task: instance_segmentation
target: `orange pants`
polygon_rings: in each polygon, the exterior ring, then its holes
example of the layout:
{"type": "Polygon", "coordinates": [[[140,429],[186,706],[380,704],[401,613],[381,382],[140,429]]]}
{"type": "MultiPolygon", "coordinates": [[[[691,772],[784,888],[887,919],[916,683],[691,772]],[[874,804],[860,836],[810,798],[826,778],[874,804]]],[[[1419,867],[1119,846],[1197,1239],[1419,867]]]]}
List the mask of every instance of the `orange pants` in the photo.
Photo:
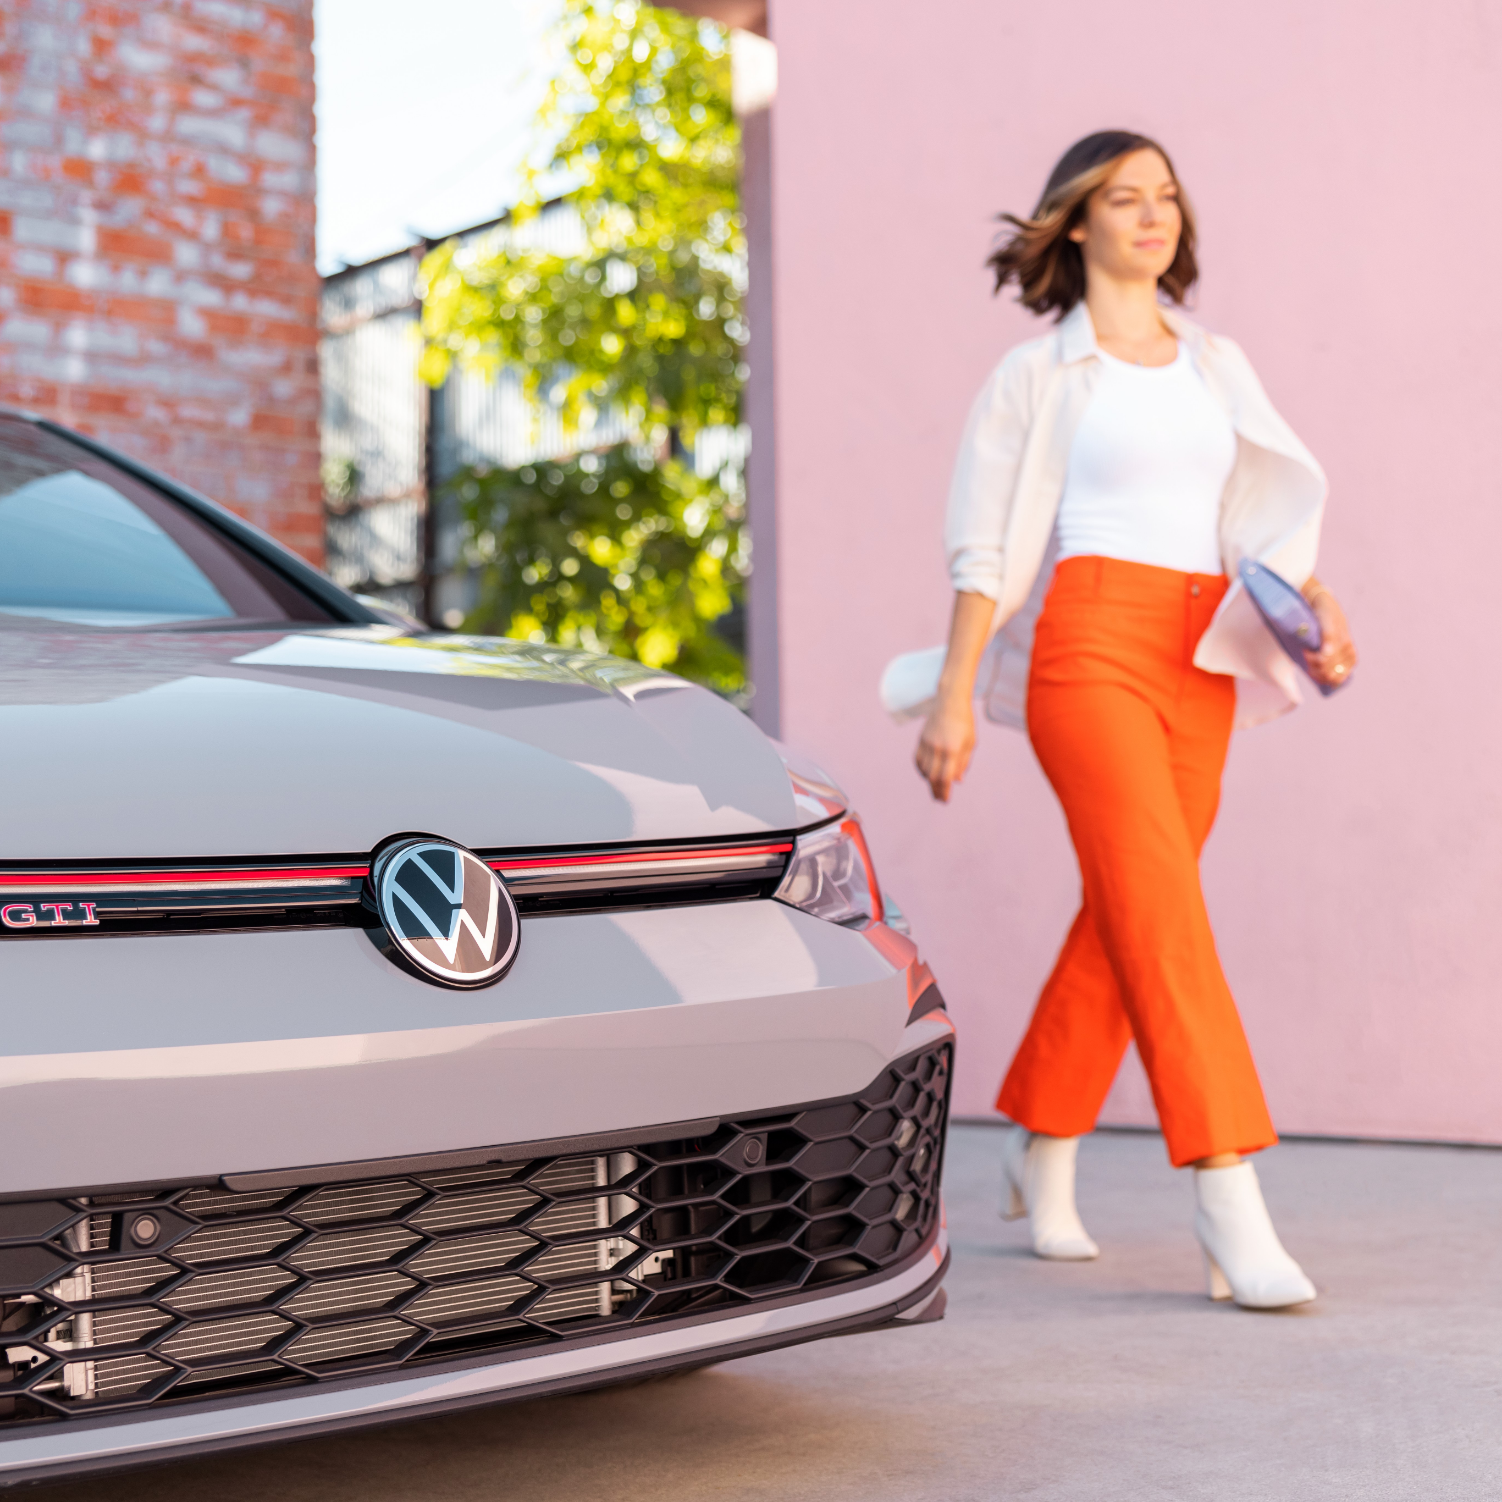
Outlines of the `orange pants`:
{"type": "Polygon", "coordinates": [[[1000,1091],[997,1108],[1032,1131],[1071,1137],[1091,1131],[1131,1035],[1146,1069],[1171,1160],[1178,1167],[1217,1153],[1255,1151],[1276,1141],[1242,1025],[1217,955],[1199,880],[1198,857],[1215,819],[1234,712],[1235,680],[1193,667],[1193,651],[1228,586],[1224,576],[1197,575],[1099,557],[1075,557],[1060,563],[1036,629],[1027,704],[1030,739],[1065,812],[1082,874],[1083,902],[1000,1091]]]}

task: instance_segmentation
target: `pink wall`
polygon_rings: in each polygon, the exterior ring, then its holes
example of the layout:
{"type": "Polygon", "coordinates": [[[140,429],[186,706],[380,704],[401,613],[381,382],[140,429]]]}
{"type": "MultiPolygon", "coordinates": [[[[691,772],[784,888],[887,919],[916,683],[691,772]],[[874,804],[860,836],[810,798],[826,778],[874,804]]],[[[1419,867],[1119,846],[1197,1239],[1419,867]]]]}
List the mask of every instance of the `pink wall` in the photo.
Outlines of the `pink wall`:
{"type": "MultiPolygon", "coordinates": [[[[1502,213],[1494,188],[1502,129],[1502,14],[1473,0],[1213,6],[1190,0],[1079,0],[1070,6],[943,0],[919,8],[889,0],[773,0],[781,79],[774,115],[780,606],[784,735],[827,763],[856,795],[883,875],[907,909],[962,1026],[960,1111],[985,1113],[1074,907],[1078,879],[1058,808],[1020,734],[985,726],[974,772],[947,809],[932,804],[909,764],[916,729],[888,723],[876,703],[876,680],[890,655],[942,640],[950,599],[938,540],[949,466],[969,400],[1001,353],[1040,326],[988,292],[981,266],[998,209],[1029,209],[1053,160],[1073,138],[1110,125],[1146,131],[1168,143],[1200,213],[1205,271],[1197,316],[1243,342],[1279,407],[1328,468],[1333,490],[1320,571],[1345,598],[1365,660],[1349,694],[1236,738],[1204,873],[1213,918],[1278,1123],[1285,1131],[1502,1141],[1502,777],[1502,697],[1485,672],[1500,614],[1494,562],[1502,542],[1502,296],[1496,272],[1502,213]]],[[[1152,1120],[1134,1061],[1108,1104],[1107,1120],[1152,1120]]]]}

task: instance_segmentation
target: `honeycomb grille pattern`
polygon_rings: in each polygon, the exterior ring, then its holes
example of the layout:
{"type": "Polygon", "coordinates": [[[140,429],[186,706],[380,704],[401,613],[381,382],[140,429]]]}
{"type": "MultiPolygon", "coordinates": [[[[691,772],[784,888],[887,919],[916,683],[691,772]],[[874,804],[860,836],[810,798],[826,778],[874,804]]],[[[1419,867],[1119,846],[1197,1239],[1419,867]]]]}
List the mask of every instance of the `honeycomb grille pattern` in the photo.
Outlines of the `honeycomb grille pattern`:
{"type": "Polygon", "coordinates": [[[647,1143],[626,1152],[485,1165],[357,1183],[245,1192],[207,1186],[0,1204],[0,1425],[42,1421],[407,1367],[421,1362],[550,1344],[603,1330],[741,1307],[861,1279],[900,1263],[920,1248],[935,1226],[950,1071],[947,1042],[901,1060],[857,1097],[727,1122],[703,1139],[647,1143]]]}

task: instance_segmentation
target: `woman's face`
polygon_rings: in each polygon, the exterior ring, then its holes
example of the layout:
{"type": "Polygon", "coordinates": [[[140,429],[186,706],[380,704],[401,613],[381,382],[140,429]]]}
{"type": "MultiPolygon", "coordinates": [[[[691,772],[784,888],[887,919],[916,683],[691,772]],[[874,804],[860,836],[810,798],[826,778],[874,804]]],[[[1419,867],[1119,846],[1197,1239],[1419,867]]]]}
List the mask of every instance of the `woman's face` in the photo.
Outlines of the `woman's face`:
{"type": "Polygon", "coordinates": [[[1118,280],[1156,280],[1168,270],[1176,255],[1182,222],[1177,186],[1163,155],[1149,147],[1123,157],[1108,180],[1087,199],[1085,220],[1068,233],[1081,246],[1086,267],[1118,280]]]}

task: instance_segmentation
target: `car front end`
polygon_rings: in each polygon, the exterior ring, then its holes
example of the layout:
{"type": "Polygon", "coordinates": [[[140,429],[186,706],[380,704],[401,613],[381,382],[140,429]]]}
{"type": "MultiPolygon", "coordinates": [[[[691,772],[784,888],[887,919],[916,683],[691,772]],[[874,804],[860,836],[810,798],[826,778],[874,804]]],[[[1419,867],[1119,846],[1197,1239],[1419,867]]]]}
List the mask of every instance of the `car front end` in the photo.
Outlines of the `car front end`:
{"type": "MultiPolygon", "coordinates": [[[[632,663],[525,643],[409,633],[341,602],[273,549],[152,475],[49,429],[33,486],[78,473],[146,507],[162,499],[278,577],[261,581],[281,616],[38,604],[0,574],[0,761],[11,794],[0,814],[0,955],[7,1009],[0,1112],[0,1485],[600,1384],[830,1335],[937,1318],[947,1252],[939,1185],[954,1036],[934,979],[883,900],[858,821],[837,788],[707,691],[632,663]]],[[[165,510],[152,513],[228,599],[239,586],[165,510]]],[[[35,426],[6,418],[23,458],[35,426]]],[[[68,504],[105,506],[86,486],[68,504]]]]}

